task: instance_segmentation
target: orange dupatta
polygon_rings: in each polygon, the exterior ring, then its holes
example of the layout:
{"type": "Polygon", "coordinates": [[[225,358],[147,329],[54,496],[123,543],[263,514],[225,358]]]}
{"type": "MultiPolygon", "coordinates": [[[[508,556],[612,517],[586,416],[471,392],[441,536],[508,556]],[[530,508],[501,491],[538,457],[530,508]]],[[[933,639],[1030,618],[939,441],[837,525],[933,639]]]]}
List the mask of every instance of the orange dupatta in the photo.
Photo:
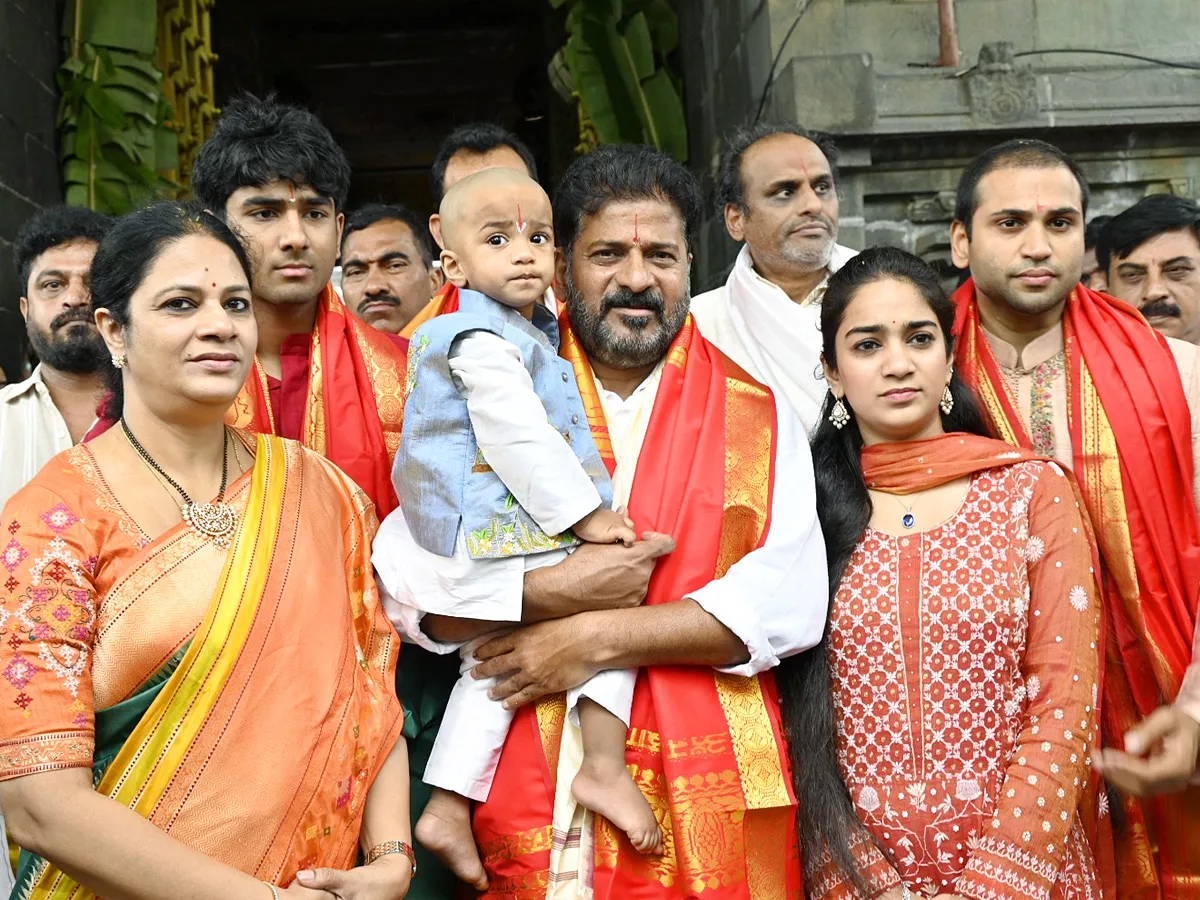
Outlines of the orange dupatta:
{"type": "MultiPolygon", "coordinates": [[[[1132,307],[1078,284],[1066,303],[1063,321],[1068,373],[1069,413],[1074,469],[1096,537],[1103,565],[1101,582],[1108,632],[1102,716],[1106,740],[1117,743],[1137,721],[1176,695],[1190,660],[1200,582],[1200,528],[1192,495],[1191,419],[1177,368],[1165,342],[1132,307]]],[[[1126,804],[1136,833],[1145,810],[1158,861],[1158,873],[1137,839],[1121,840],[1118,850],[1131,851],[1121,862],[1122,897],[1157,896],[1161,879],[1162,896],[1200,899],[1200,794],[1193,791],[1180,796],[1126,804]]],[[[1016,401],[981,327],[973,279],[956,290],[956,362],[966,381],[975,388],[998,435],[1009,443],[1031,447],[1016,401]]]]}
{"type": "MultiPolygon", "coordinates": [[[[707,667],[659,667],[639,671],[626,752],[627,765],[664,826],[665,852],[662,857],[642,857],[608,822],[597,823],[594,889],[597,898],[702,898],[706,900],[752,900],[803,896],[795,845],[795,810],[773,676],[766,674],[751,678],[716,673],[707,667]]],[[[725,573],[733,563],[762,543],[768,529],[775,446],[774,404],[770,392],[747,376],[698,333],[690,316],[669,350],[630,497],[629,512],[639,529],[672,533],[680,549],[660,561],[650,582],[646,603],[673,602],[725,573]]],[[[552,809],[565,703],[561,694],[521,710],[509,732],[488,802],[476,808],[475,828],[491,881],[487,898],[544,899],[549,881],[552,809]]],[[[593,376],[564,314],[561,318],[563,356],[572,362],[597,444],[610,467],[615,463],[593,376]]]]}
{"type": "MultiPolygon", "coordinates": [[[[391,480],[391,463],[399,446],[407,366],[405,356],[387,337],[351,316],[331,285],[327,285],[320,296],[312,341],[302,443],[335,463],[372,499],[381,520],[399,504],[391,480]]],[[[251,373],[226,417],[227,424],[264,434],[278,434],[269,399],[267,376],[257,356],[251,373]]]]}
{"type": "Polygon", "coordinates": [[[431,299],[405,326],[400,332],[400,336],[409,340],[420,326],[434,317],[458,311],[458,287],[447,280],[431,299]]]}

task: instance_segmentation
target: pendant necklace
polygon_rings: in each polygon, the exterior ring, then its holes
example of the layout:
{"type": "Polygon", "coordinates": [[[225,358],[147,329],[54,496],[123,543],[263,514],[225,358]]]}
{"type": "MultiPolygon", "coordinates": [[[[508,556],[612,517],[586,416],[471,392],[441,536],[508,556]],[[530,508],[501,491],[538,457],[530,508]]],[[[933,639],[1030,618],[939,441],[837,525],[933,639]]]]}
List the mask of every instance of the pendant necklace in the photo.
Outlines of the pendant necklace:
{"type": "Polygon", "coordinates": [[[227,433],[223,432],[223,457],[221,482],[216,500],[212,503],[198,504],[193,501],[184,489],[163,470],[138,441],[123,418],[121,423],[124,434],[132,446],[146,464],[165,479],[169,485],[177,491],[183,500],[182,510],[183,518],[193,530],[211,539],[220,549],[227,549],[237,524],[237,518],[232,508],[224,503],[224,495],[227,483],[228,467],[228,446],[227,433]]]}
{"type": "Polygon", "coordinates": [[[901,525],[906,529],[912,529],[915,524],[915,517],[912,511],[915,504],[905,505],[897,495],[890,495],[906,510],[901,518],[901,525]]]}

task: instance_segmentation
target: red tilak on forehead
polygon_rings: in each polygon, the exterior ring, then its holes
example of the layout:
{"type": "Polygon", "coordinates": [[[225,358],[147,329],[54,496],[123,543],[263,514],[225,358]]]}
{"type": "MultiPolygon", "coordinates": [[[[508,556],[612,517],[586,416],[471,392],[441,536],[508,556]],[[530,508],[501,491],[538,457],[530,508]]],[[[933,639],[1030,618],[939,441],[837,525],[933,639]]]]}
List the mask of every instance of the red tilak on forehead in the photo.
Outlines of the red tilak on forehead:
{"type": "Polygon", "coordinates": [[[633,242],[636,245],[640,243],[639,233],[638,226],[638,215],[635,211],[634,221],[634,225],[633,242]]]}
{"type": "Polygon", "coordinates": [[[289,201],[295,204],[296,200],[295,185],[290,183],[289,184],[289,201]]]}
{"type": "Polygon", "coordinates": [[[517,206],[517,213],[516,220],[518,231],[519,233],[523,233],[527,225],[527,223],[523,220],[520,203],[518,201],[517,206]]]}

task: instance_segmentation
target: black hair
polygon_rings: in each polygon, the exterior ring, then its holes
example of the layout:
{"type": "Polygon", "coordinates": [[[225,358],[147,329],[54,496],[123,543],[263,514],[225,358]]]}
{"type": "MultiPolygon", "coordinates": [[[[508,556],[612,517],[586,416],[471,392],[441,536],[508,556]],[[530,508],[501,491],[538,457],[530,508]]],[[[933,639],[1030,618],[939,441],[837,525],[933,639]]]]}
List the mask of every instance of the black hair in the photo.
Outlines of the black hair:
{"type": "Polygon", "coordinates": [[[460,151],[481,155],[503,147],[508,147],[517,153],[523,161],[531,178],[536,181],[538,177],[536,163],[529,147],[510,131],[498,124],[483,122],[475,122],[459,126],[442,141],[436,154],[430,170],[430,185],[435,204],[440,205],[445,193],[444,179],[447,167],[452,157],[460,151]]]}
{"type": "Polygon", "coordinates": [[[809,129],[797,123],[786,123],[780,124],[762,123],[758,125],[738,128],[726,140],[720,163],[718,182],[718,211],[722,213],[727,205],[733,205],[747,212],[742,165],[744,154],[758,142],[779,134],[790,134],[809,140],[819,148],[828,162],[835,185],[838,179],[837,162],[840,154],[830,134],[809,129]]]}
{"type": "Polygon", "coordinates": [[[1085,251],[1097,247],[1100,237],[1101,232],[1106,224],[1114,218],[1110,215],[1099,215],[1092,218],[1085,226],[1085,251]]]}
{"type": "MultiPolygon", "coordinates": [[[[126,329],[130,326],[130,298],[139,287],[156,260],[180,239],[192,235],[202,235],[214,238],[227,246],[234,254],[250,283],[251,266],[245,249],[228,225],[201,205],[164,201],[135,211],[118,219],[100,244],[91,268],[91,306],[93,313],[102,308],[108,311],[116,323],[126,329]]],[[[110,393],[102,412],[107,419],[120,419],[123,407],[123,388],[121,372],[109,364],[103,372],[110,393]]]]}
{"type": "Polygon", "coordinates": [[[1180,230],[1190,230],[1200,242],[1200,206],[1193,200],[1168,194],[1156,194],[1145,197],[1133,206],[1111,219],[1103,228],[1096,246],[1097,262],[1100,270],[1107,272],[1112,260],[1120,260],[1130,255],[1140,245],[1164,232],[1180,230]]]}
{"type": "Polygon", "coordinates": [[[695,177],[681,164],[668,154],[646,145],[614,144],[604,145],[572,162],[565,173],[554,197],[553,205],[555,238],[558,245],[570,253],[585,216],[595,215],[608,202],[653,199],[665,201],[675,206],[683,220],[685,240],[689,249],[694,246],[701,219],[701,194],[695,177]]]}
{"type": "Polygon", "coordinates": [[[228,198],[242,187],[262,187],[278,179],[309,187],[333,201],[338,212],[344,209],[351,179],[351,167],[345,154],[326,127],[313,112],[304,108],[279,102],[273,93],[262,99],[245,93],[228,103],[217,120],[211,136],[199,150],[192,170],[192,189],[198,202],[223,219],[228,198]]]}
{"type": "Polygon", "coordinates": [[[77,240],[87,240],[99,244],[112,226],[113,218],[87,208],[59,205],[55,205],[38,211],[19,228],[13,242],[13,255],[21,292],[26,295],[34,261],[49,249],[77,240]]]}
{"type": "MultiPolygon", "coordinates": [[[[783,719],[793,770],[801,854],[807,866],[815,864],[826,847],[836,865],[867,895],[852,850],[855,837],[866,836],[842,777],[836,755],[835,722],[827,646],[828,632],[815,648],[781,661],[777,674],[783,719]]],[[[812,442],[817,508],[826,547],[831,609],[846,567],[871,518],[872,505],[861,467],[862,437],[855,416],[840,430],[828,420],[835,401],[831,391],[826,397],[812,442]]],[[[870,248],[852,259],[830,278],[821,306],[823,358],[837,370],[836,336],[848,306],[862,286],[886,279],[898,279],[913,285],[928,302],[945,338],[948,353],[952,353],[954,309],[934,269],[915,256],[893,247],[870,248]]],[[[941,414],[945,430],[989,434],[988,426],[970,390],[955,372],[949,385],[954,402],[951,414],[941,414]]]]}
{"type": "Polygon", "coordinates": [[[978,185],[984,177],[994,171],[1009,168],[1055,168],[1061,166],[1067,168],[1077,181],[1081,194],[1081,214],[1086,217],[1090,196],[1090,189],[1086,179],[1077,163],[1061,149],[1044,141],[1022,138],[1008,141],[995,146],[976,156],[964,169],[957,185],[954,219],[963,224],[969,238],[971,233],[973,217],[978,205],[978,185]]]}
{"type": "Polygon", "coordinates": [[[397,221],[409,227],[426,270],[433,267],[433,253],[427,219],[424,219],[408,207],[398,204],[372,203],[358,209],[347,216],[342,236],[340,250],[343,256],[347,239],[353,233],[370,227],[382,221],[397,221]]]}

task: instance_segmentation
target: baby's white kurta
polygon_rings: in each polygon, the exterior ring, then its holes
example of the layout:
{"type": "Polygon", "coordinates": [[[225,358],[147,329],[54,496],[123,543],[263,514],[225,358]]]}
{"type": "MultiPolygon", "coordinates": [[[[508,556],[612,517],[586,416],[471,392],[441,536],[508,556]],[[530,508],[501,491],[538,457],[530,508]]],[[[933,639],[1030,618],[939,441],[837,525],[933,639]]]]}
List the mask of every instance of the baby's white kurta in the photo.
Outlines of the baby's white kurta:
{"type": "MultiPolygon", "coordinates": [[[[454,383],[466,401],[475,438],[483,456],[520,505],[548,535],[559,534],[597,508],[602,501],[574,452],[550,423],[517,347],[491,332],[475,331],[456,339],[448,355],[454,383]]],[[[476,646],[504,631],[499,629],[462,647],[462,674],[453,691],[424,774],[424,782],[482,802],[486,799],[513,713],[487,696],[497,679],[477,680],[470,676],[476,646]]],[[[420,594],[430,604],[425,610],[503,622],[520,620],[519,608],[511,619],[506,609],[497,617],[496,598],[509,594],[513,579],[519,583],[528,569],[556,563],[566,557],[564,551],[477,561],[467,554],[461,527],[453,558],[435,557],[457,577],[433,579],[420,594]]],[[[573,716],[581,695],[594,700],[628,725],[636,672],[613,670],[600,673],[567,696],[573,716]]],[[[415,545],[399,508],[383,523],[375,548],[415,545]]],[[[382,585],[393,585],[406,555],[381,552],[374,562],[382,585]]]]}

